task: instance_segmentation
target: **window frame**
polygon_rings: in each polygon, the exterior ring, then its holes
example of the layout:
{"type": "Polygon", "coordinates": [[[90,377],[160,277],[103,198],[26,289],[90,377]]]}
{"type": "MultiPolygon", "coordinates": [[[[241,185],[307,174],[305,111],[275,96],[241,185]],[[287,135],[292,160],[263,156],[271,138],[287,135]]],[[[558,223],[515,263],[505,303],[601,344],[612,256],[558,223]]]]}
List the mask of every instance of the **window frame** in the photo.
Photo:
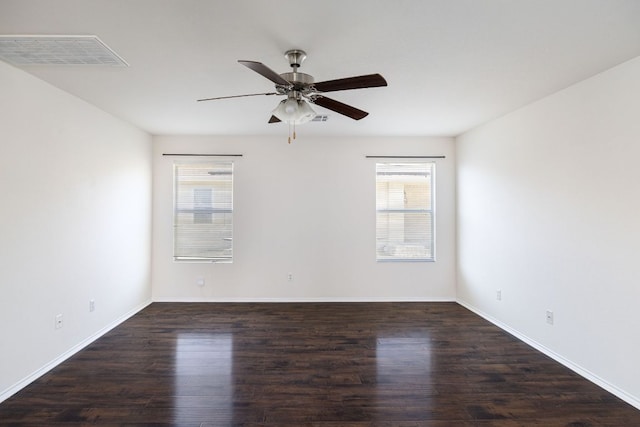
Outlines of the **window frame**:
{"type": "MultiPolygon", "coordinates": [[[[436,165],[436,161],[418,161],[398,159],[391,161],[376,161],[375,165],[376,187],[375,201],[376,205],[376,216],[375,220],[376,224],[375,238],[376,242],[376,262],[436,262],[436,165]],[[378,222],[380,213],[399,213],[403,214],[410,213],[422,213],[427,214],[430,219],[429,239],[426,248],[430,247],[430,256],[421,257],[401,256],[403,255],[391,256],[381,256],[379,249],[379,242],[386,239],[379,238],[379,231],[378,222]],[[409,208],[389,208],[379,209],[378,190],[379,176],[382,174],[379,172],[380,166],[389,167],[394,165],[402,166],[417,165],[424,165],[428,167],[426,173],[430,175],[429,186],[427,190],[430,197],[430,203],[428,207],[423,209],[409,208]]],[[[412,175],[409,173],[403,174],[399,173],[398,175],[412,175]]],[[[383,173],[390,175],[393,172],[383,173]]]]}
{"type": "MultiPolygon", "coordinates": [[[[235,165],[234,161],[221,159],[207,160],[186,160],[174,161],[173,166],[173,174],[172,225],[173,229],[172,236],[173,240],[172,251],[172,257],[174,262],[181,263],[204,263],[229,264],[233,263],[233,258],[234,247],[233,242],[234,226],[234,197],[235,165]],[[223,238],[230,241],[229,256],[214,256],[204,257],[181,255],[178,254],[178,236],[179,228],[177,215],[180,213],[205,214],[210,214],[213,222],[215,214],[230,214],[229,238],[223,238]],[[230,208],[225,209],[215,208],[216,192],[212,185],[198,188],[194,187],[194,193],[193,206],[190,208],[184,208],[179,206],[178,196],[180,183],[178,179],[178,168],[198,167],[211,168],[216,175],[230,175],[230,208]],[[211,190],[211,195],[210,200],[211,204],[211,208],[202,208],[196,199],[196,190],[199,190],[207,188],[211,190]],[[229,168],[230,172],[216,172],[216,168],[222,169],[229,168]]],[[[196,220],[196,216],[194,216],[192,225],[204,225],[196,220]]]]}

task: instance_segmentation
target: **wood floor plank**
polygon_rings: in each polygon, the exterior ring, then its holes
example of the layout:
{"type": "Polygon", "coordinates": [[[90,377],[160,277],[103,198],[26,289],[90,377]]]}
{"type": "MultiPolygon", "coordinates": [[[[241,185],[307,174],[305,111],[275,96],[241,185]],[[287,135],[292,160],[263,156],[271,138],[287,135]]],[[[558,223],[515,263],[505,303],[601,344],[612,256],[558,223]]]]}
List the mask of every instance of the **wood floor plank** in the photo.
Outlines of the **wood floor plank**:
{"type": "Polygon", "coordinates": [[[270,304],[154,303],[0,405],[0,425],[33,426],[266,426],[362,427],[367,426],[453,426],[502,427],[525,426],[640,426],[639,411],[455,303],[276,303],[270,304]]]}

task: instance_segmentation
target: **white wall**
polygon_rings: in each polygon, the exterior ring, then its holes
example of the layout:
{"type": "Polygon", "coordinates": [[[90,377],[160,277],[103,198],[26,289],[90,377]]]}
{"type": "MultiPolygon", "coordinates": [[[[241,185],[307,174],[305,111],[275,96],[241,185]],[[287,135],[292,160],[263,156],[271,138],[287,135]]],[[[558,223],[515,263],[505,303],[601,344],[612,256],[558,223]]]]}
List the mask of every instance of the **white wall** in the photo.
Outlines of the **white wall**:
{"type": "Polygon", "coordinates": [[[150,301],[151,177],[151,139],[149,135],[19,70],[0,62],[0,284],[0,402],[62,359],[150,301]],[[54,330],[54,317],[63,313],[63,328],[54,330]],[[89,313],[89,299],[95,299],[96,311],[89,313]]]}
{"type": "Polygon", "coordinates": [[[638,185],[640,181],[640,62],[638,58],[580,83],[465,134],[457,139],[458,233],[458,299],[639,407],[640,403],[640,340],[637,335],[640,328],[640,193],[638,185]],[[545,310],[554,311],[554,326],[546,324],[545,310]],[[502,289],[502,302],[496,299],[496,289],[502,289]]]}
{"type": "MultiPolygon", "coordinates": [[[[154,137],[154,193],[153,300],[283,301],[288,300],[455,300],[455,246],[454,144],[451,138],[370,138],[306,137],[303,125],[298,128],[298,140],[287,145],[287,128],[282,126],[282,137],[154,137]],[[234,264],[176,263],[172,261],[172,166],[176,158],[163,157],[161,153],[238,153],[244,156],[235,162],[234,191],[234,264]],[[445,155],[446,159],[437,161],[437,263],[375,263],[375,160],[366,159],[364,155],[445,155]],[[196,284],[197,277],[205,277],[206,285],[200,289],[196,284]],[[292,272],[293,280],[288,282],[287,274],[292,272]]],[[[310,123],[305,127],[325,125],[310,123]]]]}

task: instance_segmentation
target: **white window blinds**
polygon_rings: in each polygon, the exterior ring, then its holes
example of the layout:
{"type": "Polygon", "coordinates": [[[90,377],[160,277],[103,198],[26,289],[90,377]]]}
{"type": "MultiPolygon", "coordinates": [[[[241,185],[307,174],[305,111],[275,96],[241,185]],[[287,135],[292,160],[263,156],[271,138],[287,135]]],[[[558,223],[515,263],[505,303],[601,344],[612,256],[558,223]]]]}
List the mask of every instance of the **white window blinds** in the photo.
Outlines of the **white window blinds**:
{"type": "Polygon", "coordinates": [[[376,227],[377,261],[434,261],[434,200],[433,187],[435,167],[434,163],[429,162],[419,163],[410,163],[391,162],[376,164],[376,227]]]}
{"type": "Polygon", "coordinates": [[[233,162],[213,162],[207,163],[174,164],[175,187],[174,200],[174,259],[181,261],[195,261],[232,262],[233,240],[233,162]]]}

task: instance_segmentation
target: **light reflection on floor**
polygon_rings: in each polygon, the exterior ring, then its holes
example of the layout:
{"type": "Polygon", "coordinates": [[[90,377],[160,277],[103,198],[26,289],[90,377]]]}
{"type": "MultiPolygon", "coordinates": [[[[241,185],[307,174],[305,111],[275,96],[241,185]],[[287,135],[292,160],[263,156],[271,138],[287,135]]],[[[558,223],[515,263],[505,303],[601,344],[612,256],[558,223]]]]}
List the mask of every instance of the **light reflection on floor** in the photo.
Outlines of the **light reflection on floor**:
{"type": "Polygon", "coordinates": [[[233,367],[233,335],[229,333],[206,333],[202,332],[192,333],[180,333],[177,338],[175,350],[175,366],[174,421],[182,423],[195,417],[201,419],[210,413],[212,419],[220,419],[221,414],[232,415],[233,397],[232,373],[233,367]]]}
{"type": "MultiPolygon", "coordinates": [[[[422,334],[418,336],[386,337],[379,337],[376,341],[376,374],[377,382],[376,393],[378,402],[387,402],[406,396],[412,398],[407,400],[415,401],[417,395],[421,400],[422,411],[428,411],[433,402],[434,389],[430,387],[433,364],[429,337],[422,334]]],[[[393,408],[385,408],[382,404],[378,404],[376,408],[377,412],[393,411],[393,408]]],[[[383,420],[386,414],[379,414],[383,420]]]]}

